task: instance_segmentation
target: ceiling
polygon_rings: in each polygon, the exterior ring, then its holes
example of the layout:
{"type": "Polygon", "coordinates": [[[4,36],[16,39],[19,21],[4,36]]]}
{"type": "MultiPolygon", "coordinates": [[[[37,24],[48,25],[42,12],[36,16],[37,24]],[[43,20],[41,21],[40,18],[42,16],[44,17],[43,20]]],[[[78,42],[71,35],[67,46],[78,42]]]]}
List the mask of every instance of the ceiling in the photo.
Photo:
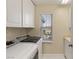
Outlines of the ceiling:
{"type": "MultiPolygon", "coordinates": [[[[56,4],[61,4],[61,1],[63,0],[33,0],[34,3],[38,5],[41,4],[53,4],[58,5],[56,4]]],[[[70,4],[71,0],[70,0],[68,4],[70,4]]]]}

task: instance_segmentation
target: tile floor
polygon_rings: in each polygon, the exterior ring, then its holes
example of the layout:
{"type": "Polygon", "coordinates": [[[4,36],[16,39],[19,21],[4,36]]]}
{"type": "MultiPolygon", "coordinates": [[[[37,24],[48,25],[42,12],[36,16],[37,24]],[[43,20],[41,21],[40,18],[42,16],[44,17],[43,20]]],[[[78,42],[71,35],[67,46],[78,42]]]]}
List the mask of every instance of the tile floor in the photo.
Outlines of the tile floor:
{"type": "Polygon", "coordinates": [[[43,59],[65,59],[63,54],[43,54],[43,59]]]}

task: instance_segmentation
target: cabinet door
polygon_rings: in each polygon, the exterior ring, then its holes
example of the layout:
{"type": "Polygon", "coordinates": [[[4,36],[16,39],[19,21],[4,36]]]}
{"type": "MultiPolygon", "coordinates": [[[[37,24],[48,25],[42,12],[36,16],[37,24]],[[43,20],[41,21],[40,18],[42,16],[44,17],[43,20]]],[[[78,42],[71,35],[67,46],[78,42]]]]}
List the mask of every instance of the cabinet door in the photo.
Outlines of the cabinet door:
{"type": "Polygon", "coordinates": [[[69,7],[68,12],[68,17],[69,17],[68,21],[68,25],[70,32],[72,29],[72,12],[71,7],[69,7]]]}
{"type": "Polygon", "coordinates": [[[73,59],[73,48],[71,46],[72,43],[67,41],[66,39],[65,42],[65,55],[67,59],[73,59]]]}
{"type": "Polygon", "coordinates": [[[7,22],[6,20],[7,23],[7,27],[20,27],[21,25],[21,0],[7,0],[7,7],[6,5],[7,9],[7,22]]]}
{"type": "Polygon", "coordinates": [[[23,27],[34,27],[34,6],[32,2],[30,1],[32,0],[23,0],[23,27]]]}
{"type": "Polygon", "coordinates": [[[38,46],[38,59],[42,59],[42,42],[43,38],[42,38],[37,42],[38,46]]]}

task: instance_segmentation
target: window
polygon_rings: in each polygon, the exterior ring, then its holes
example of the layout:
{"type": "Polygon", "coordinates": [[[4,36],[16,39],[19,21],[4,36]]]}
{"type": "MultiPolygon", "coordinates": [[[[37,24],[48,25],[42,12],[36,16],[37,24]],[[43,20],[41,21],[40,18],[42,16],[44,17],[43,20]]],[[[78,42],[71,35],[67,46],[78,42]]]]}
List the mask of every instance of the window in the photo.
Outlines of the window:
{"type": "Polygon", "coordinates": [[[50,14],[42,14],[41,17],[41,36],[43,37],[43,41],[46,42],[50,42],[52,39],[52,15],[50,14]]]}

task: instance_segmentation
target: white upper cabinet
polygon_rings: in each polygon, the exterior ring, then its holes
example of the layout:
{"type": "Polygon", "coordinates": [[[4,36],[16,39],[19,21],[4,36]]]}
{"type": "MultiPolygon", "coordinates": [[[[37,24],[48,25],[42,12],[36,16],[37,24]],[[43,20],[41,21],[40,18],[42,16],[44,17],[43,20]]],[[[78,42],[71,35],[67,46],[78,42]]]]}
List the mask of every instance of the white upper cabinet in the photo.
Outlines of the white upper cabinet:
{"type": "Polygon", "coordinates": [[[34,6],[31,0],[23,0],[23,27],[34,27],[34,6]]]}
{"type": "Polygon", "coordinates": [[[31,0],[7,0],[7,27],[19,27],[32,28],[34,27],[34,6],[31,0]]]}
{"type": "Polygon", "coordinates": [[[70,6],[69,8],[69,13],[68,11],[69,17],[69,22],[68,23],[70,24],[68,24],[70,32],[72,30],[71,26],[72,28],[72,11],[70,6]]]}
{"type": "Polygon", "coordinates": [[[7,18],[6,23],[7,21],[7,27],[21,27],[21,0],[7,0],[7,18]]]}

